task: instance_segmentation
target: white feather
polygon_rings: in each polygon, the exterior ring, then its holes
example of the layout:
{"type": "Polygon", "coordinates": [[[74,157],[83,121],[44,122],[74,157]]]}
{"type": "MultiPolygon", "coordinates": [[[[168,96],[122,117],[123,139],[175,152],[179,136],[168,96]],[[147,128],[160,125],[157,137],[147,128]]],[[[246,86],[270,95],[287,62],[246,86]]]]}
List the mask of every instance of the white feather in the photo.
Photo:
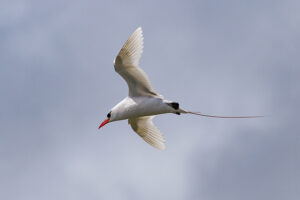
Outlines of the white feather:
{"type": "Polygon", "coordinates": [[[121,49],[114,62],[115,71],[121,75],[127,83],[129,88],[129,96],[133,97],[138,96],[155,96],[157,95],[151,85],[150,81],[145,73],[142,69],[138,67],[139,62],[143,49],[143,38],[141,26],[134,31],[134,32],[128,39],[125,43],[121,49]]]}
{"type": "Polygon", "coordinates": [[[163,150],[165,149],[165,145],[164,143],[165,141],[162,135],[158,129],[155,126],[152,121],[152,118],[153,120],[154,116],[143,116],[145,117],[132,118],[128,120],[128,122],[131,126],[134,131],[145,141],[152,146],[158,149],[163,150]]]}

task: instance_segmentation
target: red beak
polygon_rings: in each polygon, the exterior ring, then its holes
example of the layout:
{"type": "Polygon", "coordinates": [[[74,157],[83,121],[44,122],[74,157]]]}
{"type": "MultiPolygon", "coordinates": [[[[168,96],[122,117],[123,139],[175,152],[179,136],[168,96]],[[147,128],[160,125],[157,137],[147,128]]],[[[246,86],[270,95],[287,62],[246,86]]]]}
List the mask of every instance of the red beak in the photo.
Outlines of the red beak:
{"type": "Polygon", "coordinates": [[[99,129],[109,122],[109,118],[106,118],[100,125],[98,128],[99,129]]]}

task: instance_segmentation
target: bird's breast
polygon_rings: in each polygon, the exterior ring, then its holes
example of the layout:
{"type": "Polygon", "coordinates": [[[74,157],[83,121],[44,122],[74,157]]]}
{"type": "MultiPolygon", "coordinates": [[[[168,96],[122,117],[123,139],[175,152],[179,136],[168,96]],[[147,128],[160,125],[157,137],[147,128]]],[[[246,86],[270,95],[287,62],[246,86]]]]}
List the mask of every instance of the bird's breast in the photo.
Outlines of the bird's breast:
{"type": "Polygon", "coordinates": [[[144,116],[156,115],[166,113],[172,112],[172,111],[171,107],[164,103],[164,100],[160,98],[142,97],[137,97],[133,98],[127,97],[127,98],[123,100],[124,101],[119,103],[122,105],[118,106],[121,108],[122,112],[119,113],[119,117],[118,117],[120,120],[125,119],[134,118],[144,116]]]}

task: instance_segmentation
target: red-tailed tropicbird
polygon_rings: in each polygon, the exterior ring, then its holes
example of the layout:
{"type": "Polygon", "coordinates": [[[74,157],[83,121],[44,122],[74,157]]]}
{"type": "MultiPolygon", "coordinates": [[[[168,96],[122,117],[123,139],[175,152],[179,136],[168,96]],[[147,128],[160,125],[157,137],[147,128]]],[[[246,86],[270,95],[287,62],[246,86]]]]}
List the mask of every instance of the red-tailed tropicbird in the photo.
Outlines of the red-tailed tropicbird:
{"type": "Polygon", "coordinates": [[[178,103],[164,99],[163,97],[154,91],[146,74],[138,65],[143,49],[143,41],[142,28],[138,27],[124,44],[113,63],[116,72],[120,74],[127,83],[129,90],[129,95],[123,100],[111,109],[107,115],[107,118],[100,124],[99,129],[109,122],[128,119],[128,123],[131,125],[132,129],[148,143],[154,147],[161,150],[165,149],[164,139],[161,133],[155,126],[152,121],[155,115],[168,113],[172,113],[180,115],[181,113],[186,114],[193,114],[207,117],[222,118],[248,118],[263,117],[261,116],[224,116],[208,115],[197,112],[186,111],[180,108],[178,103]]]}

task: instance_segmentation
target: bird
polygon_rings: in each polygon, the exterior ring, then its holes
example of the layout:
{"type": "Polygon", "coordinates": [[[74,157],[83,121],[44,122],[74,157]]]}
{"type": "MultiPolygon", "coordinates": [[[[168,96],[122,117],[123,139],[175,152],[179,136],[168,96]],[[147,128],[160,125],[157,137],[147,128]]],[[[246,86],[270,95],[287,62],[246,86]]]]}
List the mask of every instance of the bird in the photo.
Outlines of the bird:
{"type": "Polygon", "coordinates": [[[105,120],[101,123],[98,129],[102,128],[105,125],[112,122],[122,120],[128,120],[128,123],[135,132],[146,142],[152,146],[160,150],[165,150],[165,141],[162,134],[153,123],[153,119],[156,115],[170,113],[179,115],[182,114],[192,114],[206,117],[221,118],[250,118],[263,117],[261,116],[225,116],[209,115],[198,112],[187,111],[181,108],[177,102],[167,100],[161,95],[156,92],[153,88],[146,73],[139,67],[139,61],[143,52],[144,42],[143,32],[141,27],[138,27],[131,35],[124,44],[113,62],[114,69],[126,82],[128,86],[128,96],[112,108],[108,113],[105,120]]]}

